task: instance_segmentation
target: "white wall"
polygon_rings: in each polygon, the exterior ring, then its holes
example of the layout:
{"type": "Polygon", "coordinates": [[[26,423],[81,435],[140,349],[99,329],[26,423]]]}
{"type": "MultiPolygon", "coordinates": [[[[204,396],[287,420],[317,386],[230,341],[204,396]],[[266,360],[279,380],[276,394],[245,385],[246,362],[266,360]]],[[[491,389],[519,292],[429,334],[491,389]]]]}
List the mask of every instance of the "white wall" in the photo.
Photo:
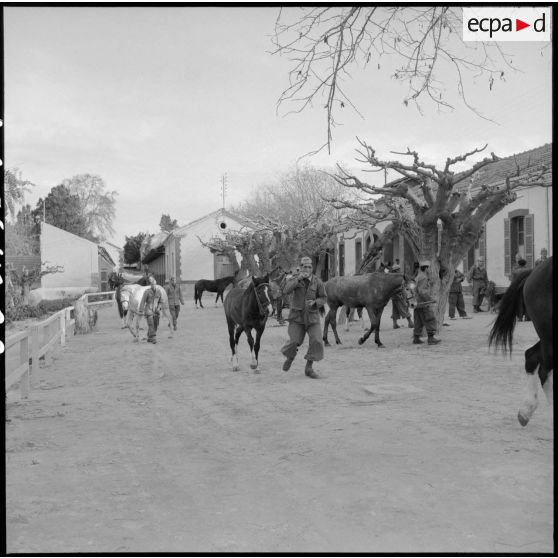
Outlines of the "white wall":
{"type": "MultiPolygon", "coordinates": [[[[213,214],[206,218],[185,227],[176,233],[180,238],[180,281],[196,281],[200,279],[214,279],[214,257],[207,247],[202,246],[198,237],[206,242],[218,234],[223,234],[218,225],[219,218],[213,214]]],[[[226,230],[241,230],[243,225],[226,216],[225,220],[228,226],[226,230]]],[[[165,251],[174,254],[174,248],[172,244],[174,240],[174,234],[165,245],[165,251]]],[[[171,263],[177,259],[170,257],[167,263],[167,274],[170,278],[169,267],[173,267],[171,263]]]]}
{"type": "Polygon", "coordinates": [[[41,280],[41,288],[63,288],[67,287],[82,288],[96,287],[97,283],[94,277],[99,275],[97,244],[94,243],[46,223],[41,223],[41,236],[40,240],[41,252],[41,260],[43,267],[57,265],[64,266],[64,272],[44,275],[41,280]]]}

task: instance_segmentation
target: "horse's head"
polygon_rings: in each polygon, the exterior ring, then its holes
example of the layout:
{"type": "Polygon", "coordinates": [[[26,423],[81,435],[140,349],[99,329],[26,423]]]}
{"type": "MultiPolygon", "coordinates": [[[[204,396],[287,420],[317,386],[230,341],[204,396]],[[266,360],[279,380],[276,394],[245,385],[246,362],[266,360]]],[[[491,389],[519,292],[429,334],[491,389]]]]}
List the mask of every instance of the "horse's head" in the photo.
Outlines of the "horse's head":
{"type": "Polygon", "coordinates": [[[411,278],[404,277],[402,288],[406,300],[409,308],[415,308],[417,303],[416,296],[416,284],[415,279],[411,278]]]}
{"type": "Polygon", "coordinates": [[[272,303],[271,290],[269,283],[269,274],[261,278],[252,277],[251,283],[254,289],[255,296],[259,309],[261,315],[267,317],[271,315],[273,311],[272,303]]]}

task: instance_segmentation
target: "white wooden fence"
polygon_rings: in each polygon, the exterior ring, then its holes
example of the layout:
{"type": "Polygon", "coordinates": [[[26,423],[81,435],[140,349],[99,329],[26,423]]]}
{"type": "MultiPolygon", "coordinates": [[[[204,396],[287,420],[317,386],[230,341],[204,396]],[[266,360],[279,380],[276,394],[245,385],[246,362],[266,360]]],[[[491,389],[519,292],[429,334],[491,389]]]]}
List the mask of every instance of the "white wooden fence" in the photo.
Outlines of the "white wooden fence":
{"type": "MultiPolygon", "coordinates": [[[[39,366],[39,360],[43,358],[47,359],[57,345],[65,346],[68,335],[73,335],[75,326],[74,307],[72,306],[63,309],[41,322],[31,325],[25,330],[7,337],[5,341],[6,360],[5,377],[5,388],[6,392],[19,381],[21,397],[26,399],[29,395],[31,374],[37,371],[39,366]]],[[[94,306],[114,303],[114,291],[96,293],[86,293],[80,298],[89,306],[94,306]],[[102,296],[105,300],[90,300],[102,296]]]]}

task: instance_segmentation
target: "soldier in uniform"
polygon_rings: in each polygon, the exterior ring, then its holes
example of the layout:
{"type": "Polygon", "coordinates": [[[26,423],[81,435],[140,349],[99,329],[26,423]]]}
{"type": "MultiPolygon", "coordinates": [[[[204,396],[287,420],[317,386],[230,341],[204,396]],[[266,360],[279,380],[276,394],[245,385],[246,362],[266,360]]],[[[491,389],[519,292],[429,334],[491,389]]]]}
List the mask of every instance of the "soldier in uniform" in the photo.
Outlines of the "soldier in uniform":
{"type": "Polygon", "coordinates": [[[424,326],[428,336],[427,344],[432,345],[440,343],[440,340],[434,337],[437,330],[437,323],[433,307],[436,302],[433,295],[434,283],[430,275],[430,261],[422,259],[419,263],[419,271],[416,277],[416,295],[417,305],[414,310],[414,327],[413,344],[420,344],[424,342],[419,338],[424,326]]]}

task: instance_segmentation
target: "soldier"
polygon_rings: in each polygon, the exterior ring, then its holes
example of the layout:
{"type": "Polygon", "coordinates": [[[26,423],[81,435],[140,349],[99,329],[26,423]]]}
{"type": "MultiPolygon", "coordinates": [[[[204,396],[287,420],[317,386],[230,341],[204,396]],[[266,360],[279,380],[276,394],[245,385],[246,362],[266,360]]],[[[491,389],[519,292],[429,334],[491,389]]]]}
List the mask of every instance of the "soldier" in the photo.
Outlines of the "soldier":
{"type": "Polygon", "coordinates": [[[309,342],[308,352],[305,356],[306,361],[305,372],[306,376],[316,379],[320,377],[312,368],[312,362],[322,360],[324,351],[321,335],[319,308],[324,306],[326,299],[325,289],[321,280],[312,273],[312,260],[308,257],[302,257],[301,262],[301,271],[286,282],[283,292],[286,296],[292,293],[288,318],[289,324],[288,329],[289,341],[282,347],[281,351],[286,358],[283,367],[283,371],[288,371],[306,334],[308,334],[309,342]]]}
{"type": "Polygon", "coordinates": [[[477,260],[477,264],[470,269],[468,275],[468,283],[472,283],[473,305],[473,312],[484,312],[480,307],[482,303],[486,289],[488,285],[488,281],[487,272],[484,265],[484,258],[480,256],[477,260]]]}
{"type": "Polygon", "coordinates": [[[433,289],[434,285],[429,273],[430,265],[430,261],[422,259],[419,263],[419,271],[416,278],[416,293],[417,305],[414,310],[414,327],[413,344],[421,344],[424,342],[419,338],[424,326],[428,336],[428,344],[433,345],[437,344],[441,341],[434,337],[437,330],[437,323],[433,308],[435,302],[433,294],[433,289]]]}

